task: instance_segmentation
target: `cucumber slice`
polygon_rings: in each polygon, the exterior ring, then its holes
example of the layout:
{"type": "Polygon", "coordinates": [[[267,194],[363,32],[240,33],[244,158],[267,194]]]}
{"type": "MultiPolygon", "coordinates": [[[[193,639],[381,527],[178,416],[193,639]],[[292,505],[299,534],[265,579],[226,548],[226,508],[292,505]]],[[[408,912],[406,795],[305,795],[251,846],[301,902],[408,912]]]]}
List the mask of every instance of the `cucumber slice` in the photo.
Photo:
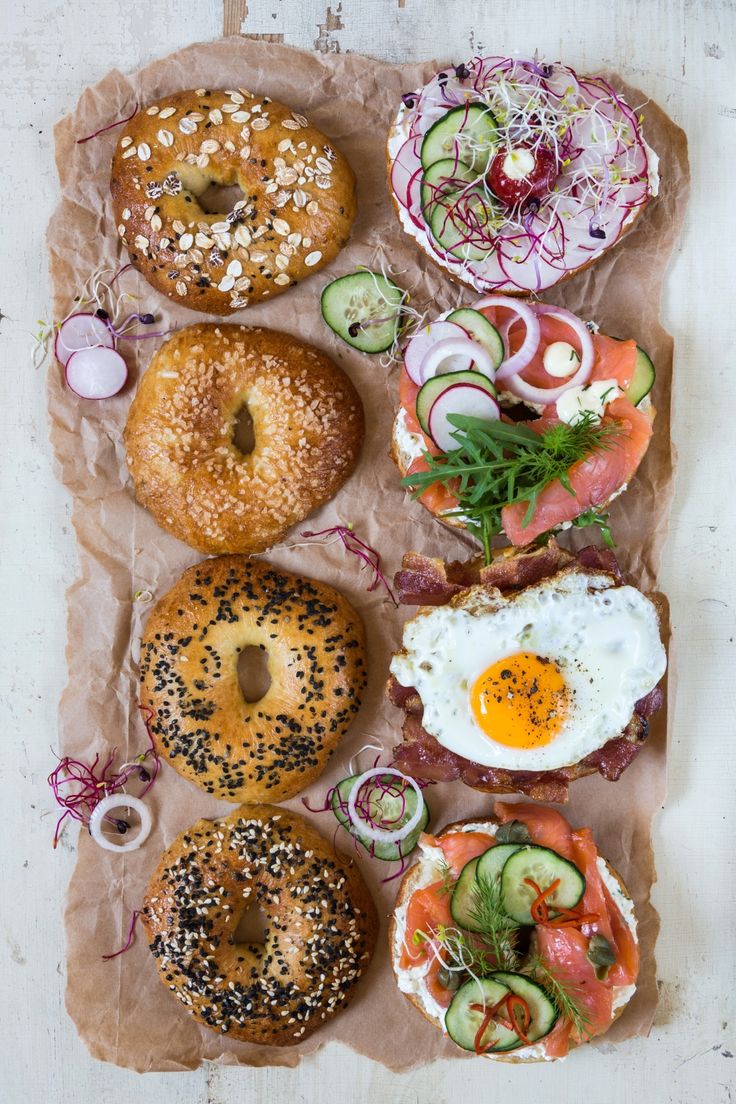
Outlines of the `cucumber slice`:
{"type": "MultiPolygon", "coordinates": [[[[376,858],[385,861],[397,861],[406,856],[416,847],[421,832],[425,830],[430,820],[430,812],[425,800],[422,818],[413,831],[403,840],[398,843],[378,843],[360,835],[355,827],[341,807],[346,808],[350,793],[358,775],[353,775],[340,781],[333,792],[331,800],[331,809],[339,823],[350,832],[359,843],[376,858]]],[[[407,786],[403,796],[404,813],[402,817],[402,797],[381,796],[381,812],[376,808],[375,799],[371,798],[370,811],[385,822],[391,822],[392,829],[401,827],[415,813],[418,799],[414,788],[407,786]]],[[[381,776],[380,780],[385,786],[397,781],[394,775],[381,776]]]]}
{"type": "Polygon", "coordinates": [[[417,396],[416,403],[417,418],[425,434],[430,437],[429,422],[429,415],[432,407],[437,399],[445,390],[458,384],[470,384],[486,391],[494,398],[496,393],[493,383],[481,373],[471,370],[446,373],[432,377],[422,386],[417,396]]]}
{"type": "Polygon", "coordinates": [[[472,915],[475,905],[476,870],[480,859],[476,857],[468,861],[463,868],[453,890],[450,905],[450,912],[455,923],[466,931],[477,932],[483,929],[473,920],[472,915]]]}
{"type": "Polygon", "coordinates": [[[497,130],[496,119],[488,108],[479,104],[459,106],[450,110],[429,128],[424,137],[420,151],[421,163],[425,170],[438,161],[449,158],[463,161],[475,169],[477,175],[485,170],[493,153],[497,130]]]}
{"type": "Polygon", "coordinates": [[[490,881],[500,878],[504,866],[510,856],[521,848],[521,844],[497,844],[490,848],[480,857],[477,870],[477,877],[490,881]]]}
{"type": "Polygon", "coordinates": [[[339,278],[326,286],[321,294],[321,309],[324,320],[331,329],[349,345],[365,353],[379,353],[390,349],[394,343],[400,330],[402,308],[406,292],[378,272],[361,271],[339,278]]]}
{"type": "Polygon", "coordinates": [[[435,205],[447,196],[460,190],[462,183],[471,183],[477,179],[477,174],[467,165],[450,158],[446,158],[432,164],[423,175],[421,187],[421,206],[425,219],[429,219],[435,205]]]}
{"type": "MultiPolygon", "coordinates": [[[[475,1051],[475,1036],[483,1022],[484,1012],[472,1009],[472,1005],[494,1006],[512,990],[492,977],[469,980],[459,988],[445,1014],[445,1027],[452,1040],[464,1050],[475,1051]]],[[[509,1050],[519,1047],[521,1041],[516,1033],[496,1024],[489,1026],[483,1041],[491,1038],[495,1040],[494,1045],[488,1048],[490,1053],[509,1050]]]]}
{"type": "Polygon", "coordinates": [[[536,896],[533,888],[525,884],[524,878],[532,880],[543,889],[559,878],[560,883],[556,890],[545,899],[549,907],[573,908],[581,899],[585,891],[586,879],[575,865],[552,850],[536,845],[525,845],[508,858],[501,872],[501,889],[504,908],[509,917],[522,925],[533,924],[530,907],[536,896]]]}
{"type": "Polygon", "coordinates": [[[537,983],[525,975],[517,973],[498,972],[491,975],[494,981],[506,987],[526,1001],[530,1011],[531,1019],[526,1035],[532,1043],[549,1034],[557,1020],[559,1013],[546,991],[537,983]]]}
{"type": "Polygon", "coordinates": [[[634,405],[638,405],[651,391],[656,378],[656,373],[654,365],[648,354],[638,345],[634,372],[630,383],[625,394],[634,405]]]}
{"type": "Polygon", "coordinates": [[[482,260],[488,255],[492,248],[491,241],[485,242],[481,236],[493,222],[496,212],[495,206],[480,187],[464,194],[462,200],[466,217],[472,217],[472,232],[453,206],[460,196],[460,191],[448,194],[447,199],[434,205],[427,220],[430,231],[437,243],[448,253],[461,260],[477,261],[482,260]]]}
{"type": "Polygon", "coordinates": [[[482,313],[472,308],[461,308],[448,315],[447,320],[456,324],[463,328],[471,338],[479,342],[492,357],[496,369],[501,365],[505,355],[505,351],[503,341],[498,331],[482,313]]]}

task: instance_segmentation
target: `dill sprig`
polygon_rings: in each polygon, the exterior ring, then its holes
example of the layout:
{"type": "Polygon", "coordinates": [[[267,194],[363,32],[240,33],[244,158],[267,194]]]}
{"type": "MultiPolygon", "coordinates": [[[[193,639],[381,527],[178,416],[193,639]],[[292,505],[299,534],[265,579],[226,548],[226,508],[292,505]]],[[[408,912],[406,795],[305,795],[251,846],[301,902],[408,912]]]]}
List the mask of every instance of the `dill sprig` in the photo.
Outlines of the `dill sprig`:
{"type": "Polygon", "coordinates": [[[444,515],[462,518],[466,526],[482,543],[486,564],[491,562],[491,539],[502,532],[501,509],[513,503],[528,503],[522,525],[527,526],[533,517],[539,496],[546,486],[558,479],[573,497],[576,493],[569,482],[569,470],[577,462],[594,452],[610,449],[611,438],[621,433],[617,423],[600,424],[592,412],[586,411],[572,424],[558,423],[537,434],[526,425],[484,420],[460,414],[447,416],[455,428],[452,435],[458,443],[456,448],[436,457],[423,453],[428,469],[407,475],[402,481],[417,497],[437,483],[451,490],[458,500],[458,508],[444,515]]]}
{"type": "Polygon", "coordinates": [[[446,896],[452,893],[457,882],[457,879],[448,863],[443,858],[438,865],[442,884],[438,892],[442,896],[446,896]]]}
{"type": "Polygon", "coordinates": [[[481,931],[478,933],[491,950],[496,969],[515,971],[518,967],[518,958],[516,950],[518,927],[508,916],[503,907],[500,881],[497,877],[491,878],[476,874],[476,878],[472,893],[472,902],[469,911],[470,918],[481,931]]]}
{"type": "Polygon", "coordinates": [[[584,1006],[579,1002],[580,990],[573,982],[564,981],[551,971],[549,967],[539,955],[535,955],[527,961],[524,972],[542,985],[552,1000],[562,1018],[569,1021],[579,1039],[590,1037],[593,1033],[591,1017],[584,1006]]]}

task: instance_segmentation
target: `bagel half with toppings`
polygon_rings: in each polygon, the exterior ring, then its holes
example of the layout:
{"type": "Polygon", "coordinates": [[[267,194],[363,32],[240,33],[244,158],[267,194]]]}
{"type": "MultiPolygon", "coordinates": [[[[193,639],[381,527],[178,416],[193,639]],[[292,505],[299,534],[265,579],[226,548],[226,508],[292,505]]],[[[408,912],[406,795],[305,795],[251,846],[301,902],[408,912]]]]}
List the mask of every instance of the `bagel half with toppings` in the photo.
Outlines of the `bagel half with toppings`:
{"type": "Polygon", "coordinates": [[[200,820],[176,838],[162,857],[150,881],[141,917],[163,983],[186,1007],[190,1015],[209,1028],[247,1042],[286,1047],[301,1042],[346,1006],[373,953],[378,925],[376,911],[357,866],[335,851],[302,817],[276,806],[253,805],[241,807],[227,817],[214,821],[200,820]],[[263,942],[235,942],[239,921],[251,906],[259,908],[267,924],[263,942]]]}
{"type": "Polygon", "coordinates": [[[344,597],[329,585],[241,556],[223,556],[191,566],[151,610],[142,639],[140,665],[141,705],[150,712],[150,730],[160,756],[182,775],[216,797],[233,802],[289,799],[318,778],[358,710],[366,683],[365,636],[361,618],[344,597]],[[246,700],[238,675],[241,654],[257,648],[266,656],[270,684],[256,700],[246,700]]]}
{"type": "Polygon", "coordinates": [[[608,526],[607,506],[628,487],[648,449],[653,431],[655,370],[650,357],[633,341],[608,337],[566,309],[493,295],[444,315],[417,332],[404,348],[399,391],[400,405],[393,425],[391,454],[410,493],[445,524],[467,529],[488,549],[493,538],[504,535],[514,546],[526,546],[545,534],[569,527],[608,526]]]}
{"type": "Polygon", "coordinates": [[[456,279],[480,291],[520,295],[540,293],[595,262],[629,230],[659,188],[658,158],[642,136],[642,120],[603,77],[580,77],[570,67],[515,58],[477,57],[468,63],[442,70],[421,89],[404,95],[388,137],[389,187],[402,227],[418,246],[456,279]]]}
{"type": "Polygon", "coordinates": [[[356,210],[355,178],[349,164],[329,139],[302,115],[284,105],[242,89],[208,90],[203,88],[167,95],[140,111],[124,126],[112,162],[111,187],[116,228],[133,264],[158,291],[192,309],[222,316],[279,294],[329,263],[347,242],[356,210]],[[211,186],[239,191],[229,210],[213,211],[203,204],[211,186]]]}
{"type": "Polygon", "coordinates": [[[489,566],[479,561],[448,564],[409,552],[395,581],[401,603],[421,606],[404,626],[401,646],[391,660],[388,696],[404,712],[403,743],[394,749],[393,765],[413,777],[437,781],[460,780],[472,788],[499,793],[521,793],[540,801],[566,802],[571,781],[596,772],[615,782],[641,751],[649,730],[649,718],[664,700],[659,684],[667,666],[657,606],[651,598],[626,582],[611,551],[588,547],[574,556],[552,541],[532,552],[497,555],[489,566]]]}
{"type": "Polygon", "coordinates": [[[399,988],[422,1014],[463,1049],[498,1060],[517,1062],[562,1059],[572,1047],[604,1034],[635,993],[639,962],[636,922],[632,900],[619,874],[599,855],[589,829],[574,830],[557,811],[534,805],[496,803],[494,817],[450,824],[436,836],[422,836],[419,859],[402,880],[389,930],[390,955],[399,988]]]}
{"type": "Polygon", "coordinates": [[[348,376],[320,351],[285,333],[228,324],[200,324],[178,331],[154,354],[129,410],[124,436],[127,460],[138,501],[150,511],[160,526],[202,553],[260,553],[283,539],[290,528],[336,494],[357,465],[364,434],[364,415],[360,399],[348,376]],[[252,440],[241,445],[237,431],[245,418],[250,418],[252,440]]]}

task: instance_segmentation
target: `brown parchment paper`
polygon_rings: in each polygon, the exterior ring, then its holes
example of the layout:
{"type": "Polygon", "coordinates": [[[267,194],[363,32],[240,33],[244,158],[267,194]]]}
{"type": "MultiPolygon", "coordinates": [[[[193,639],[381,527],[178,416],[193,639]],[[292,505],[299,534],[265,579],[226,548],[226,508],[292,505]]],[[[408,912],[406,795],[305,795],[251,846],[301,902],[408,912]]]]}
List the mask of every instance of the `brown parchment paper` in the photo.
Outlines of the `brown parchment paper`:
{"type": "MultiPolygon", "coordinates": [[[[473,541],[447,530],[405,497],[387,453],[399,373],[342,345],[321,320],[317,299],[325,282],[362,264],[373,265],[380,246],[417,304],[437,311],[474,299],[431,263],[398,228],[385,184],[385,135],[401,93],[423,84],[437,64],[390,66],[356,55],[315,55],[235,37],[184,49],[128,77],[115,71],[84,92],[76,110],[56,126],[56,156],[62,196],[48,230],[55,319],[64,318],[91,272],[123,263],[112,219],[109,191],[109,163],[119,130],[78,146],[76,139],[130,113],[133,107],[182,88],[246,86],[303,110],[346,153],[358,176],[359,213],[350,244],[327,272],[315,275],[276,301],[242,311],[234,320],[284,329],[317,345],[341,363],[362,395],[367,417],[367,439],[358,471],[340,494],[265,558],[339,586],[361,612],[368,630],[370,679],[364,707],[322,779],[308,793],[314,805],[346,770],[349,757],[368,741],[390,747],[400,739],[401,714],[383,700],[388,664],[408,611],[393,609],[382,591],[366,592],[367,578],[341,548],[299,544],[299,530],[350,521],[380,551],[390,576],[408,549],[457,559],[471,554],[473,541]]],[[[398,884],[380,885],[387,867],[357,854],[384,921],[379,949],[351,1007],[300,1046],[281,1050],[239,1043],[200,1027],[164,989],[141,933],[128,953],[105,963],[100,956],[119,947],[160,853],[182,829],[201,816],[213,817],[233,807],[210,798],[165,765],[149,799],[156,825],[144,848],[123,856],[102,851],[81,831],[65,912],[68,960],[67,1007],[92,1055],[141,1071],[191,1069],[206,1059],[248,1065],[292,1065],[333,1038],[397,1071],[459,1053],[398,993],[389,966],[384,927],[398,884]]],[[[197,554],[166,534],[134,500],[120,435],[133,392],[157,342],[127,343],[131,382],[118,398],[99,403],[79,401],[64,385],[58,364],[50,367],[48,384],[51,436],[62,480],[72,493],[82,575],[68,592],[68,685],[60,707],[60,753],[89,758],[117,746],[125,759],[145,749],[145,734],[136,708],[138,640],[148,607],[132,600],[139,589],[160,597],[197,554]]],[[[604,332],[636,338],[655,360],[657,418],[653,443],[631,488],[613,504],[613,521],[623,565],[647,588],[654,586],[671,496],[672,468],[669,422],[673,342],[657,320],[663,275],[683,218],[689,184],[685,136],[656,105],[645,106],[647,138],[662,157],[662,192],[624,242],[594,267],[547,297],[599,322],[604,332]]],[[[575,783],[567,813],[573,823],[591,826],[603,854],[623,873],[638,907],[643,964],[638,993],[605,1040],[619,1040],[649,1031],[656,1003],[654,945],[659,921],[648,899],[654,876],[649,827],[665,793],[665,711],[659,713],[647,746],[617,785],[592,777],[575,783]]],[[[435,785],[428,793],[435,828],[454,818],[490,813],[492,798],[457,785],[435,785]]],[[[119,283],[169,327],[203,320],[157,294],[131,269],[119,283]]],[[[335,830],[327,812],[313,818],[326,836],[335,830]]],[[[625,88],[630,103],[644,103],[641,92],[625,88]]],[[[74,831],[67,831],[61,845],[74,847],[74,831]]]]}

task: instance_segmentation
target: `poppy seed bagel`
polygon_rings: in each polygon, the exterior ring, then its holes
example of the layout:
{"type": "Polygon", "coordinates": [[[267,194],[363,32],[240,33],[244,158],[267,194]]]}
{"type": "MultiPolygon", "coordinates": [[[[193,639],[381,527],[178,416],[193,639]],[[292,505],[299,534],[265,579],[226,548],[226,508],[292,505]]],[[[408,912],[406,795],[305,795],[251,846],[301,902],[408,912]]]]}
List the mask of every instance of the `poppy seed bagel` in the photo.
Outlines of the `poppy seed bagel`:
{"type": "Polygon", "coordinates": [[[221,799],[231,801],[287,800],[315,781],[357,712],[366,683],[365,638],[361,618],[343,596],[327,585],[239,555],[209,559],[188,569],[151,611],[142,640],[140,666],[142,707],[151,710],[150,729],[159,754],[184,777],[221,799]],[[255,646],[266,650],[271,684],[259,701],[247,702],[239,685],[238,662],[242,650],[255,646]]]}

